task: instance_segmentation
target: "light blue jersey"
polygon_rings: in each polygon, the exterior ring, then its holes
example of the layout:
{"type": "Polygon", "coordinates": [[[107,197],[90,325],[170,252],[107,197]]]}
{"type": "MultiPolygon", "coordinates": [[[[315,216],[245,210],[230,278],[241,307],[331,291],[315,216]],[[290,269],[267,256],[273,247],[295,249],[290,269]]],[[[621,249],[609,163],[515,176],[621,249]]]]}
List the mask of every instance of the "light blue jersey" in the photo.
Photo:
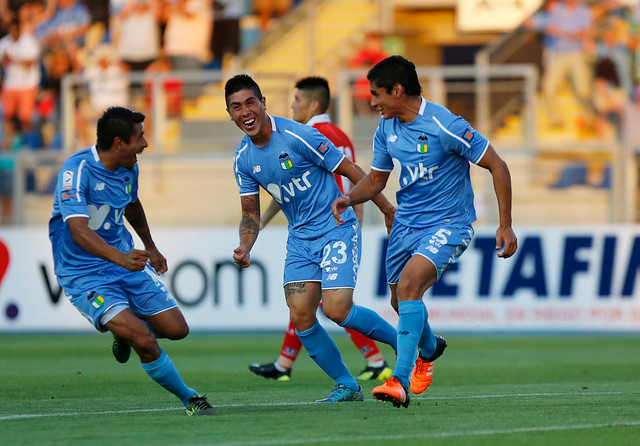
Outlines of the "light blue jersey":
{"type": "Polygon", "coordinates": [[[453,114],[443,106],[428,102],[423,97],[419,113],[411,123],[403,124],[397,118],[387,119],[382,118],[374,136],[372,169],[385,172],[391,172],[397,164],[400,169],[398,173],[400,188],[396,195],[398,205],[394,220],[404,225],[416,228],[436,225],[443,222],[453,222],[468,225],[477,219],[473,203],[474,199],[469,173],[469,162],[476,163],[484,156],[489,144],[488,140],[473,128],[462,118],[453,114]]]}
{"type": "MultiPolygon", "coordinates": [[[[332,173],[340,164],[345,156],[328,138],[312,127],[285,118],[269,116],[272,128],[272,134],[269,142],[263,147],[254,145],[249,137],[245,136],[234,153],[234,173],[242,196],[259,194],[259,187],[263,188],[277,201],[288,220],[290,234],[304,240],[316,239],[337,227],[331,212],[331,204],[341,194],[332,173]]],[[[349,208],[343,215],[346,224],[358,223],[353,209],[349,208]]]]}
{"type": "Polygon", "coordinates": [[[138,179],[138,167],[136,163],[133,169],[121,168],[113,172],[106,169],[99,158],[96,145],[78,152],[65,161],[59,174],[54,197],[53,213],[49,223],[49,236],[52,243],[55,271],[59,279],[69,276],[79,276],[113,266],[112,263],[89,254],[73,241],[66,220],[72,217],[88,217],[88,227],[97,233],[106,243],[126,253],[134,247],[132,236],[124,225],[124,212],[128,204],[137,201],[138,179]]]}

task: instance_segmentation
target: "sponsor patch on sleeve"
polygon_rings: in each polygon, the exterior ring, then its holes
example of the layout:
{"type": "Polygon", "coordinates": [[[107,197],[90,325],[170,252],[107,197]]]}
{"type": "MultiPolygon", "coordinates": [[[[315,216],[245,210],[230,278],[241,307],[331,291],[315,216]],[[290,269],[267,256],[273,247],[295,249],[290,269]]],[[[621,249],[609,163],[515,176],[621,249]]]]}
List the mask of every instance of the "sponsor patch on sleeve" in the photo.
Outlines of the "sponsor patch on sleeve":
{"type": "Polygon", "coordinates": [[[61,193],[61,200],[62,202],[66,202],[77,197],[76,192],[74,189],[66,189],[68,190],[63,190],[61,193]]]}
{"type": "Polygon", "coordinates": [[[468,127],[463,134],[463,139],[470,143],[471,143],[474,137],[474,135],[473,130],[469,127],[468,127]]]}
{"type": "Polygon", "coordinates": [[[328,141],[325,141],[318,146],[317,149],[320,153],[325,154],[329,148],[328,141]]]}
{"type": "Polygon", "coordinates": [[[74,172],[68,170],[63,173],[63,179],[62,188],[65,189],[71,189],[72,187],[74,172]]]}

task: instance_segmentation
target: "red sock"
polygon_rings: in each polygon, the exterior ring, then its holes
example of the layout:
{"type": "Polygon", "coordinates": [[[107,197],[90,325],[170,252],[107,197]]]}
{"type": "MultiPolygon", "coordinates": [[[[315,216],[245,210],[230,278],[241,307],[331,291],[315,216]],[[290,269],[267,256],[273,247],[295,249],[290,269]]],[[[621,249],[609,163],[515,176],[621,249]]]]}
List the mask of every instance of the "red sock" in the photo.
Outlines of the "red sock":
{"type": "Polygon", "coordinates": [[[367,358],[380,352],[374,340],[366,337],[362,334],[354,330],[349,328],[345,328],[350,337],[352,341],[364,357],[367,358]]]}
{"type": "Polygon", "coordinates": [[[293,322],[290,322],[287,330],[284,337],[282,346],[280,354],[284,357],[291,360],[291,361],[295,361],[300,351],[302,343],[295,331],[295,328],[293,322]]]}

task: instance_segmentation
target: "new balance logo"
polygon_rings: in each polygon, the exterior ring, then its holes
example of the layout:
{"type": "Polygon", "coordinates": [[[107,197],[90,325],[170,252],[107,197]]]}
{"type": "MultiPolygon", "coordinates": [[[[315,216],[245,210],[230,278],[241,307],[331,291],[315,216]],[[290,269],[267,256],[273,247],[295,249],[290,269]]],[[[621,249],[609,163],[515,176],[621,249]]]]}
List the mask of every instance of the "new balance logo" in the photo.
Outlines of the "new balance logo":
{"type": "Polygon", "coordinates": [[[410,333],[407,331],[398,331],[398,334],[401,335],[407,335],[410,333]]]}
{"type": "Polygon", "coordinates": [[[100,191],[104,190],[105,186],[105,183],[101,182],[102,183],[96,183],[95,187],[94,188],[95,191],[100,191]]]}

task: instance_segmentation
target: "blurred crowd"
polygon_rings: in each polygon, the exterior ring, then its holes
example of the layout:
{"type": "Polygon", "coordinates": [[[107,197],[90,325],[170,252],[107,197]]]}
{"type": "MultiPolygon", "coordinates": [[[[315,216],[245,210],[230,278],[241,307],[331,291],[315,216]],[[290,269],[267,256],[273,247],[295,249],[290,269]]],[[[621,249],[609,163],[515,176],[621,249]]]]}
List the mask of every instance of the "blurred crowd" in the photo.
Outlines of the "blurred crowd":
{"type": "Polygon", "coordinates": [[[560,91],[567,80],[580,106],[580,111],[577,126],[586,133],[591,133],[600,138],[622,138],[622,124],[624,112],[640,102],[640,34],[638,25],[640,18],[640,0],[605,0],[599,1],[571,0],[547,0],[539,11],[525,25],[543,35],[544,48],[542,70],[542,92],[546,104],[547,118],[551,126],[560,128],[567,125],[557,103],[560,91]]]}
{"type": "MultiPolygon", "coordinates": [[[[81,73],[90,80],[86,97],[78,103],[75,118],[80,140],[92,142],[92,135],[85,134],[88,122],[110,104],[128,105],[129,84],[124,73],[181,70],[216,69],[232,63],[241,49],[240,20],[250,14],[258,18],[258,38],[289,12],[301,0],[0,0],[0,114],[2,121],[0,132],[0,224],[11,221],[14,158],[5,155],[26,148],[42,150],[60,149],[62,144],[60,118],[61,83],[64,75],[81,73]]],[[[170,97],[173,86],[170,81],[164,86],[170,97]]]]}
{"type": "MultiPolygon", "coordinates": [[[[85,73],[88,77],[99,74],[114,75],[131,71],[183,70],[219,68],[241,51],[240,34],[240,20],[248,14],[257,15],[261,33],[267,31],[275,20],[284,16],[298,2],[294,0],[0,0],[0,57],[2,92],[1,113],[3,120],[0,142],[2,149],[9,150],[26,146],[34,148],[59,148],[59,102],[62,77],[69,73],[85,73]]],[[[111,101],[118,100],[125,104],[122,80],[115,80],[109,85],[98,85],[99,92],[110,91],[111,101]]],[[[102,110],[106,94],[91,94],[90,106],[102,110]]]]}

